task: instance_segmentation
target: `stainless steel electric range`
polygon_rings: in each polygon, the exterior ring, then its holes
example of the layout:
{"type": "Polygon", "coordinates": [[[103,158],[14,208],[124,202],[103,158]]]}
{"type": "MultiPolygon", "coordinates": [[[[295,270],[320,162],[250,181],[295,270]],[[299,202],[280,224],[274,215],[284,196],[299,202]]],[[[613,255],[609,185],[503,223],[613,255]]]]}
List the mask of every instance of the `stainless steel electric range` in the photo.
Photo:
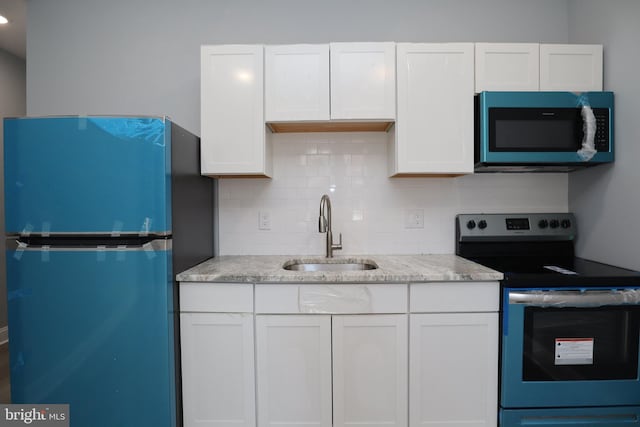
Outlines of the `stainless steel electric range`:
{"type": "Polygon", "coordinates": [[[621,426],[640,425],[639,337],[640,333],[640,273],[576,257],[574,253],[574,242],[577,234],[576,219],[571,213],[550,213],[546,214],[461,214],[456,217],[456,254],[504,273],[502,280],[499,419],[502,427],[531,425],[558,426],[621,426]]]}

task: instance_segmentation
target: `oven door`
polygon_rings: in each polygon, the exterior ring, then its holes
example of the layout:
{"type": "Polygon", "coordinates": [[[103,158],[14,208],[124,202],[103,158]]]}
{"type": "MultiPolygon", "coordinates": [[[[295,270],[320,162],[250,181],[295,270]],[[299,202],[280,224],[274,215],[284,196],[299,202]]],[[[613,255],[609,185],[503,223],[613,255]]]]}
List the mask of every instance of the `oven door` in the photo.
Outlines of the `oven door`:
{"type": "Polygon", "coordinates": [[[640,381],[638,375],[640,307],[640,289],[623,288],[615,290],[607,289],[551,289],[545,290],[505,289],[504,296],[501,366],[501,407],[506,408],[576,407],[597,406],[640,405],[640,381]]]}

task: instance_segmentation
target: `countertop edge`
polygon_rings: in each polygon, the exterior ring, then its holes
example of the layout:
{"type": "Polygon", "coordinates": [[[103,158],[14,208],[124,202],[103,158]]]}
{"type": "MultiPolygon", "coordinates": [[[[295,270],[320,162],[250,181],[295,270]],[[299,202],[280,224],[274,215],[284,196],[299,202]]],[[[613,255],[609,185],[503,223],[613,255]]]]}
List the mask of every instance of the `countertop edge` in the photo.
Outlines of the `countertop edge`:
{"type": "Polygon", "coordinates": [[[177,275],[175,280],[182,282],[286,284],[305,283],[411,283],[453,281],[457,282],[480,281],[498,281],[503,279],[503,274],[455,255],[447,254],[427,254],[425,255],[374,255],[337,257],[336,260],[344,259],[363,258],[375,261],[380,266],[377,270],[341,272],[300,272],[285,270],[281,266],[289,260],[301,257],[281,255],[272,255],[224,256],[209,259],[177,275]]]}

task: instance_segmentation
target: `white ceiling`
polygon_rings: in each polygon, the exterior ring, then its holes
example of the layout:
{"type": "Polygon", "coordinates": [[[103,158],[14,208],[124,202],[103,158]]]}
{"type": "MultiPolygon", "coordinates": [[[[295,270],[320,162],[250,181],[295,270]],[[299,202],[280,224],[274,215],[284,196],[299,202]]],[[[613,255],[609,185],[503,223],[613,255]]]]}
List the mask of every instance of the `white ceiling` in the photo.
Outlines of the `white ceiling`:
{"type": "Polygon", "coordinates": [[[0,25],[0,48],[26,60],[26,4],[27,0],[0,0],[0,15],[4,16],[9,20],[9,24],[0,25]]]}

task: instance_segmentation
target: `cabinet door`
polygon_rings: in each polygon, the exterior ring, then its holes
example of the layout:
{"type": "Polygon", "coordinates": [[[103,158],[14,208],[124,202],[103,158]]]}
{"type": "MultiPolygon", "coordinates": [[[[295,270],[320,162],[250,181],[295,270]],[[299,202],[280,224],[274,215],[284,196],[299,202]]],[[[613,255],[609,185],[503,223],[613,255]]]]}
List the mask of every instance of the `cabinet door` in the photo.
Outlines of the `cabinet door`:
{"type": "Polygon", "coordinates": [[[281,45],[265,47],[265,117],[267,122],[272,122],[292,120],[329,120],[329,45],[281,45]]]}
{"type": "Polygon", "coordinates": [[[439,314],[410,314],[410,360],[409,383],[410,406],[409,427],[431,426],[470,427],[495,427],[497,423],[498,337],[498,313],[469,313],[439,314]]]}
{"type": "Polygon", "coordinates": [[[545,91],[603,91],[603,50],[602,45],[572,45],[550,44],[540,44],[540,90],[545,91]]]}
{"type": "Polygon", "coordinates": [[[407,425],[407,350],[408,346],[407,325],[407,316],[403,314],[396,315],[345,315],[333,316],[333,355],[334,427],[352,426],[365,427],[374,426],[403,427],[407,425]]]}
{"type": "Polygon", "coordinates": [[[379,119],[392,120],[396,117],[395,92],[395,43],[391,42],[383,43],[330,43],[331,69],[331,118],[348,120],[359,119],[379,119]]]}
{"type": "Polygon", "coordinates": [[[202,46],[201,51],[201,174],[206,175],[269,175],[265,154],[265,129],[263,109],[263,47],[259,45],[224,45],[222,46],[202,46]]]}
{"type": "Polygon", "coordinates": [[[397,43],[398,103],[395,149],[391,154],[396,156],[392,161],[391,174],[461,174],[473,172],[474,126],[474,47],[473,43],[425,44],[397,43]]]}
{"type": "Polygon", "coordinates": [[[520,44],[516,43],[475,43],[475,89],[476,93],[484,91],[539,91],[539,44],[535,43],[520,44]]]}
{"type": "Polygon", "coordinates": [[[181,339],[184,427],[199,426],[230,427],[255,427],[255,408],[253,318],[253,314],[181,313],[181,339]]]}
{"type": "Polygon", "coordinates": [[[297,426],[332,427],[331,363],[331,318],[327,315],[257,315],[256,320],[256,335],[258,422],[258,427],[297,426]]]}

